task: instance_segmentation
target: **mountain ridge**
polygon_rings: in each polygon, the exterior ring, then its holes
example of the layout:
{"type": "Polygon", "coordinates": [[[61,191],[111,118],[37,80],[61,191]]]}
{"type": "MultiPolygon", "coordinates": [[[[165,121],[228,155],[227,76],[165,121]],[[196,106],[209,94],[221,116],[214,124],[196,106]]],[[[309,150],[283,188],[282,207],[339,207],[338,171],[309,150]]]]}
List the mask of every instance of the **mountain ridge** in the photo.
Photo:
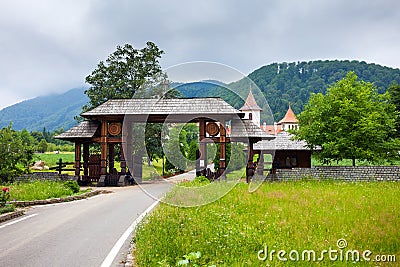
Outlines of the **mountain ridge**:
{"type": "Polygon", "coordinates": [[[49,131],[53,131],[63,128],[68,129],[77,124],[73,117],[80,114],[82,106],[87,103],[89,99],[84,93],[85,88],[75,88],[61,94],[52,94],[44,96],[40,96],[35,98],[23,101],[0,110],[0,128],[8,126],[12,122],[13,129],[18,130],[26,129],[29,131],[42,131],[44,127],[49,131]]]}
{"type": "MultiPolygon", "coordinates": [[[[361,80],[374,83],[381,94],[393,83],[400,84],[400,69],[387,67],[376,64],[357,61],[339,60],[318,60],[306,62],[274,63],[263,66],[250,73],[248,77],[260,88],[261,92],[253,92],[256,100],[263,96],[268,102],[268,106],[261,106],[265,110],[271,108],[275,121],[279,121],[286,113],[289,101],[295,114],[300,114],[311,93],[325,93],[328,87],[345,76],[348,71],[354,71],[361,80]]],[[[42,131],[44,127],[50,132],[62,128],[66,130],[76,125],[75,116],[81,114],[81,107],[89,101],[88,97],[83,92],[88,88],[74,88],[63,94],[43,96],[21,102],[5,108],[0,111],[0,128],[8,126],[11,120],[15,130],[27,129],[29,131],[42,131]]],[[[221,82],[207,80],[185,84],[179,83],[171,83],[172,87],[177,89],[186,97],[220,97],[237,109],[243,105],[249,90],[249,82],[245,78],[227,85],[221,82]],[[235,89],[241,97],[237,97],[235,93],[230,92],[227,88],[235,89]]],[[[261,117],[262,121],[271,122],[271,118],[261,117]]]]}

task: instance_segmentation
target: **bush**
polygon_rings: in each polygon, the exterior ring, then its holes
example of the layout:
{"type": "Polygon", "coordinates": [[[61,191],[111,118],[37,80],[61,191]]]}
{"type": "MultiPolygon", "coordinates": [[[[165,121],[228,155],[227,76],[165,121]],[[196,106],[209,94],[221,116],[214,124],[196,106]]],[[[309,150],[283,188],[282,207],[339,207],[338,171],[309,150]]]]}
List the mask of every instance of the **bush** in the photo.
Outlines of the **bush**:
{"type": "Polygon", "coordinates": [[[64,184],[65,186],[73,191],[73,193],[78,193],[80,191],[80,187],[77,182],[78,181],[72,180],[68,180],[70,181],[65,181],[64,184]]]}
{"type": "Polygon", "coordinates": [[[15,209],[13,205],[7,204],[3,207],[0,207],[0,214],[2,214],[14,211],[15,209]]]}
{"type": "Polygon", "coordinates": [[[210,183],[209,179],[204,176],[196,176],[194,180],[190,181],[184,181],[178,184],[181,186],[188,187],[198,187],[206,185],[210,183]]]}

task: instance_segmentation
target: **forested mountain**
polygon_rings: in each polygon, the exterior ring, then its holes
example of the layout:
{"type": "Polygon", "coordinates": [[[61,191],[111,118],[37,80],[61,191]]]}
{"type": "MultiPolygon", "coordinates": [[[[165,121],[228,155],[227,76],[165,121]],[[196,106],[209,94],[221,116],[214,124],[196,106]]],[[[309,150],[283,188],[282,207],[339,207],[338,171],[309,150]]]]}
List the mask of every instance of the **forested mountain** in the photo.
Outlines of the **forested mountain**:
{"type": "MultiPolygon", "coordinates": [[[[379,92],[383,93],[393,83],[400,84],[400,70],[357,61],[317,61],[290,63],[274,63],[260,68],[252,72],[249,77],[258,86],[268,102],[274,116],[274,121],[279,121],[284,115],[290,102],[293,110],[296,114],[300,113],[307,102],[311,93],[325,92],[328,86],[343,78],[348,71],[354,71],[360,79],[374,83],[377,87],[379,92]]],[[[84,93],[85,88],[71,90],[61,95],[52,95],[40,97],[22,102],[6,108],[0,111],[0,128],[8,126],[11,120],[13,124],[13,128],[19,130],[24,128],[30,131],[42,131],[44,127],[50,132],[61,128],[68,129],[76,124],[74,117],[81,113],[82,106],[88,102],[88,98],[84,93]]],[[[183,84],[179,83],[172,83],[172,87],[176,88],[186,97],[221,97],[236,108],[240,108],[247,96],[250,85],[248,80],[243,79],[227,85],[217,81],[203,81],[183,84]],[[237,93],[232,93],[231,89],[237,93]]],[[[259,94],[254,89],[253,92],[256,99],[262,99],[259,94]]],[[[271,123],[270,119],[264,115],[261,120],[271,123]]],[[[266,111],[268,106],[258,103],[266,111]]]]}
{"type": "Polygon", "coordinates": [[[173,82],[171,85],[172,88],[176,89],[182,93],[185,97],[206,97],[211,96],[215,93],[212,91],[216,89],[214,88],[219,85],[224,86],[225,84],[219,81],[211,80],[204,80],[202,81],[186,83],[179,83],[173,82]]]}
{"type": "Polygon", "coordinates": [[[88,102],[88,98],[84,93],[85,89],[80,88],[78,89],[73,89],[63,94],[45,96],[39,97],[21,102],[6,108],[0,111],[0,128],[8,126],[11,120],[14,129],[19,130],[26,129],[30,131],[42,131],[44,127],[51,132],[61,128],[68,129],[77,124],[73,117],[80,114],[82,106],[88,102]]]}
{"type": "MultiPolygon", "coordinates": [[[[400,84],[400,70],[382,66],[375,64],[368,64],[364,62],[354,61],[336,61],[318,61],[285,63],[274,63],[260,68],[252,72],[249,77],[260,89],[264,95],[274,115],[275,121],[278,121],[285,115],[289,101],[293,110],[297,115],[302,111],[304,106],[307,102],[311,93],[324,93],[328,87],[345,76],[347,72],[354,71],[361,80],[374,83],[377,87],[379,92],[382,93],[393,83],[400,84]]],[[[236,108],[240,108],[243,104],[243,100],[227,90],[216,86],[206,90],[209,96],[220,96],[236,108]]],[[[234,89],[245,100],[250,86],[248,81],[242,79],[227,86],[234,89]]],[[[191,94],[189,90],[182,92],[187,97],[197,96],[191,94]]],[[[257,100],[257,94],[255,96],[257,100]]]]}

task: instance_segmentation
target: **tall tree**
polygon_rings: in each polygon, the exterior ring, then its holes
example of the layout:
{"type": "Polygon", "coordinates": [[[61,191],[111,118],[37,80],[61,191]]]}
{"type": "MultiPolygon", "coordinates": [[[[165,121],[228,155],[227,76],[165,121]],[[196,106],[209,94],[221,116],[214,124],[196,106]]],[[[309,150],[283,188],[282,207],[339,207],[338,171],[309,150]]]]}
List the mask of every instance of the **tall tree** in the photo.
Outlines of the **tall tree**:
{"type": "Polygon", "coordinates": [[[312,95],[303,112],[298,116],[299,124],[299,130],[295,132],[296,138],[306,141],[312,149],[319,145],[322,149],[317,155],[320,160],[327,163],[333,160],[352,159],[354,167],[356,159],[367,160],[371,162],[376,162],[380,160],[399,156],[397,152],[400,150],[399,142],[395,137],[395,133],[396,119],[398,115],[395,109],[395,105],[390,103],[388,94],[379,94],[375,86],[371,83],[360,81],[354,72],[349,72],[346,77],[336,83],[328,89],[325,95],[320,93],[312,95]]]}
{"type": "Polygon", "coordinates": [[[110,99],[121,98],[132,98],[145,83],[150,84],[162,74],[161,68],[159,60],[164,52],[158,48],[153,42],[147,42],[147,46],[141,49],[135,49],[131,44],[126,44],[122,47],[118,46],[115,52],[110,55],[105,62],[101,61],[93,72],[86,77],[86,82],[92,86],[85,92],[91,101],[82,108],[86,111],[96,107],[110,99]]]}
{"type": "Polygon", "coordinates": [[[33,158],[34,150],[32,146],[25,140],[24,133],[18,132],[13,130],[11,124],[9,126],[4,128],[0,130],[0,181],[7,182],[11,181],[17,176],[28,171],[26,168],[33,158]]]}
{"type": "MultiPolygon", "coordinates": [[[[398,84],[393,84],[388,88],[388,92],[390,96],[391,103],[393,103],[396,107],[396,109],[399,113],[400,111],[400,85],[398,84]]],[[[397,122],[396,128],[397,130],[397,135],[399,138],[400,134],[400,117],[398,117],[397,122]]]]}

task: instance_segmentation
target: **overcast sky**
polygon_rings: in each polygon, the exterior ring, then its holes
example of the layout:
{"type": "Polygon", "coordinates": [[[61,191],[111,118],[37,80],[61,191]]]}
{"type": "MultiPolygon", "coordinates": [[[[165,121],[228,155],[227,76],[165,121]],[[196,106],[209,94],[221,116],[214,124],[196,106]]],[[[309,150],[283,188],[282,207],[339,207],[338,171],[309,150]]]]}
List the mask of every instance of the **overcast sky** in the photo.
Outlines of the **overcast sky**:
{"type": "Polygon", "coordinates": [[[251,0],[245,1],[223,0],[181,1],[167,0],[142,0],[1,0],[0,8],[0,109],[26,99],[51,93],[59,93],[84,85],[86,76],[119,45],[129,43],[141,49],[147,41],[152,41],[165,51],[161,63],[163,68],[189,61],[212,61],[228,65],[246,74],[264,65],[276,62],[308,61],[318,59],[354,59],[396,68],[400,68],[400,0],[369,1],[365,0],[251,0]]]}

